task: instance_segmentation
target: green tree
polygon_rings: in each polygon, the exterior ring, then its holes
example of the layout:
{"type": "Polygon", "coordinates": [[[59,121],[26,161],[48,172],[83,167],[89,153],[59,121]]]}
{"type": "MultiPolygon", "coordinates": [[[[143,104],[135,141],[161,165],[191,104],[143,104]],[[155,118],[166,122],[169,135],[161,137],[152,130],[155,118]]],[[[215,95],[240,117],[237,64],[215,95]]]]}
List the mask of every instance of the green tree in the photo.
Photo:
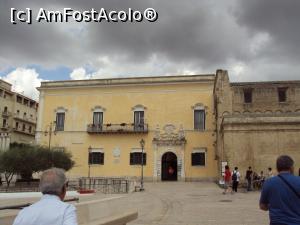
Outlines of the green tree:
{"type": "Polygon", "coordinates": [[[1,153],[0,158],[0,168],[1,172],[3,172],[5,180],[7,184],[7,186],[9,186],[12,179],[16,172],[15,168],[18,167],[18,163],[14,156],[14,151],[10,151],[8,150],[6,151],[1,153]]]}
{"type": "Polygon", "coordinates": [[[15,174],[20,174],[23,180],[28,180],[32,179],[32,175],[33,173],[42,171],[52,167],[56,167],[65,169],[66,171],[71,169],[75,164],[72,159],[72,155],[68,152],[54,149],[49,150],[48,148],[42,146],[23,144],[12,143],[10,149],[3,152],[0,156],[0,171],[4,172],[4,174],[8,187],[12,179],[15,174]]]}

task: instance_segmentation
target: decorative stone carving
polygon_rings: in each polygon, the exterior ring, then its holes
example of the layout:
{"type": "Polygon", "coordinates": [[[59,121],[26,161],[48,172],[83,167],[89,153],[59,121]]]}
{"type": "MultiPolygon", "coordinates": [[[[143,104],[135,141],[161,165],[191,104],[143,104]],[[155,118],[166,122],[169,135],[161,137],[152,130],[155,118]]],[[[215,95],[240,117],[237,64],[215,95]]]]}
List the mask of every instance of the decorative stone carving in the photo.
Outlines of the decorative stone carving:
{"type": "Polygon", "coordinates": [[[208,108],[208,107],[201,103],[197,103],[194,105],[190,107],[194,110],[206,110],[207,112],[208,108]]]}
{"type": "Polygon", "coordinates": [[[104,107],[100,106],[96,106],[92,108],[91,111],[94,112],[104,112],[106,109],[104,107]]]}
{"type": "Polygon", "coordinates": [[[119,147],[115,147],[113,150],[113,155],[115,158],[119,158],[121,153],[121,151],[119,147]]]}
{"type": "Polygon", "coordinates": [[[178,162],[177,168],[178,178],[182,177],[181,176],[182,166],[182,159],[180,158],[179,157],[178,162]]]}
{"type": "Polygon", "coordinates": [[[132,107],[132,111],[145,111],[147,108],[144,106],[140,104],[137,104],[139,105],[134,105],[136,106],[132,107]]]}
{"type": "Polygon", "coordinates": [[[164,126],[162,134],[160,131],[158,125],[157,127],[154,135],[153,142],[154,144],[159,145],[167,145],[165,146],[174,145],[184,145],[186,142],[185,136],[182,125],[180,127],[178,130],[179,131],[176,131],[176,127],[172,124],[168,124],[164,126]]]}
{"type": "Polygon", "coordinates": [[[166,125],[164,127],[165,134],[169,137],[171,137],[171,136],[174,132],[175,128],[176,129],[174,125],[170,124],[166,125]]]}
{"type": "Polygon", "coordinates": [[[155,133],[154,131],[154,139],[159,139],[160,135],[160,129],[158,124],[156,127],[155,133]]]}
{"type": "Polygon", "coordinates": [[[57,107],[54,111],[55,113],[60,112],[66,112],[69,110],[67,108],[60,106],[61,107],[57,107]]]}
{"type": "Polygon", "coordinates": [[[184,135],[183,125],[181,124],[179,128],[178,135],[178,136],[180,140],[185,139],[185,133],[184,135]]]}
{"type": "Polygon", "coordinates": [[[161,176],[161,154],[159,159],[157,159],[157,177],[160,178],[161,176]]]}

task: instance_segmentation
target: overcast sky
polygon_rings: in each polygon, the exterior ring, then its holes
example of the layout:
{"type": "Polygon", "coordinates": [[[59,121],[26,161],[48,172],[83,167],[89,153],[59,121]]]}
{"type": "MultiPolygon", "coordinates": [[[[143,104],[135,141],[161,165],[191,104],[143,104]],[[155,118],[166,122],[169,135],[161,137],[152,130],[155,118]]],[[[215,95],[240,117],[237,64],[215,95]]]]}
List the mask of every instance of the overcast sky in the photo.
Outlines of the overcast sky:
{"type": "Polygon", "coordinates": [[[0,0],[0,77],[13,84],[16,91],[22,92],[26,95],[36,98],[37,94],[34,87],[39,85],[42,80],[56,80],[102,78],[137,76],[152,76],[215,73],[216,69],[228,69],[231,81],[251,81],[300,79],[300,12],[300,0],[228,0],[224,1],[216,0],[131,0],[49,0],[45,1],[39,0],[0,0]],[[79,11],[104,8],[108,10],[127,10],[131,8],[135,10],[144,10],[149,7],[154,8],[158,14],[158,20],[154,22],[112,23],[104,22],[78,23],[74,22],[64,23],[40,23],[34,22],[30,25],[24,23],[15,25],[10,22],[10,11],[12,7],[21,10],[31,8],[35,14],[40,8],[63,11],[67,7],[79,11]]]}

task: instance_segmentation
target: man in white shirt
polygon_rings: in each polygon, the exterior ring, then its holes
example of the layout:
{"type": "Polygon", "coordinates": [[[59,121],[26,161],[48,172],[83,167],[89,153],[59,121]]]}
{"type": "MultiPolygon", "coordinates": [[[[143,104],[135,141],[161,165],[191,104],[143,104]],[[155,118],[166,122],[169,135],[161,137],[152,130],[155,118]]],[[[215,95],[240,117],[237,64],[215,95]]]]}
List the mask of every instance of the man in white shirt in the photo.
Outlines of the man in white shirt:
{"type": "Polygon", "coordinates": [[[27,207],[20,211],[14,221],[13,225],[77,225],[76,209],[73,205],[63,202],[64,197],[65,198],[67,186],[67,180],[63,169],[53,168],[45,171],[42,175],[40,181],[40,189],[43,194],[42,198],[37,202],[28,207],[27,207]]]}

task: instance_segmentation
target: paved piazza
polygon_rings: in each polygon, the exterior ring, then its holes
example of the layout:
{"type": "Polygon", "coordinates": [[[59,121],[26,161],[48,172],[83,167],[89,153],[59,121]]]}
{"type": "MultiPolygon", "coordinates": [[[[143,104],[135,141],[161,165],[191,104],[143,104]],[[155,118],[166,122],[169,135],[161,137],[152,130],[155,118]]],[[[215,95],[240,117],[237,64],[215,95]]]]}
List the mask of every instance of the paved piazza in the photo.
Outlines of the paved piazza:
{"type": "Polygon", "coordinates": [[[139,218],[130,224],[135,225],[154,224],[175,225],[179,224],[190,225],[254,225],[265,225],[269,224],[268,219],[268,213],[258,209],[258,201],[260,193],[258,192],[242,193],[223,195],[221,190],[216,184],[212,183],[199,182],[195,183],[169,182],[165,183],[146,183],[146,192],[134,194],[128,197],[128,201],[133,205],[137,206],[139,213],[139,218]]]}
{"type": "MultiPolygon", "coordinates": [[[[138,219],[128,224],[131,225],[154,225],[158,224],[165,225],[245,225],[268,225],[268,213],[258,209],[259,192],[244,193],[242,189],[240,192],[233,195],[229,194],[223,195],[221,190],[216,184],[207,182],[193,182],[189,183],[179,182],[162,182],[160,183],[146,183],[144,192],[133,193],[126,195],[110,195],[98,194],[90,196],[80,197],[81,201],[85,201],[99,199],[117,199],[112,204],[105,201],[102,203],[107,205],[107,210],[112,211],[108,214],[114,214],[115,210],[119,212],[131,209],[138,209],[139,214],[138,219]]],[[[2,204],[5,203],[29,202],[34,199],[27,199],[18,201],[14,200],[10,201],[5,201],[1,200],[2,204]]]]}

